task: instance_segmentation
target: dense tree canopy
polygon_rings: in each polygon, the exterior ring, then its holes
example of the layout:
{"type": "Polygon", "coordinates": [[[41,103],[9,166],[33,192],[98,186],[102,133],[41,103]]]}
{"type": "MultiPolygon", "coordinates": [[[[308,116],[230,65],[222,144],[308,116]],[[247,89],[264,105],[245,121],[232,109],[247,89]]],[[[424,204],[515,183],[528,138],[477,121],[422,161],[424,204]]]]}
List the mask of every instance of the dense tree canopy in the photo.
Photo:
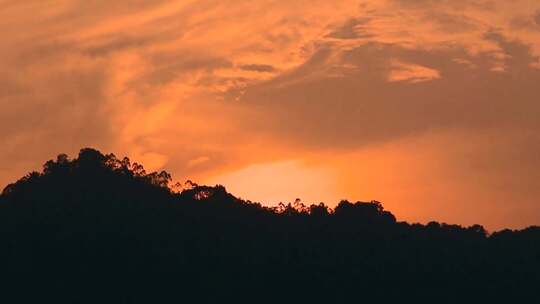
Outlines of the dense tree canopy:
{"type": "Polygon", "coordinates": [[[199,302],[217,302],[229,297],[260,302],[273,300],[283,302],[302,301],[340,303],[351,300],[355,302],[425,300],[435,303],[518,301],[532,300],[540,279],[540,229],[534,226],[521,231],[506,230],[490,234],[480,225],[468,227],[432,222],[425,225],[400,222],[378,202],[357,202],[341,201],[333,210],[322,203],[305,206],[299,200],[273,208],[236,198],[222,186],[203,186],[190,182],[182,186],[174,185],[168,172],[146,172],[142,165],[91,149],[83,149],[75,160],[63,154],[45,164],[42,172],[32,172],[5,188],[0,197],[0,236],[2,243],[0,266],[18,301],[37,301],[49,297],[74,303],[116,302],[124,303],[175,302],[194,298],[199,302]]]}

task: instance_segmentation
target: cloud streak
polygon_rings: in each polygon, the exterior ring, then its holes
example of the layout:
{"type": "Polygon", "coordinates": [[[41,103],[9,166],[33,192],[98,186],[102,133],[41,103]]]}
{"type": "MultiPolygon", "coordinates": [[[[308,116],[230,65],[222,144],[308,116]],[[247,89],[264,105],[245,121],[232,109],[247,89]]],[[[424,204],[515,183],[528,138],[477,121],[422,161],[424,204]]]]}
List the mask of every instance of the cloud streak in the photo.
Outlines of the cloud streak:
{"type": "MultiPolygon", "coordinates": [[[[91,146],[136,158],[154,168],[167,167],[179,180],[189,178],[203,182],[226,176],[228,182],[246,186],[242,172],[266,174],[273,165],[294,162],[297,172],[331,171],[331,181],[316,180],[325,185],[349,185],[328,195],[337,199],[349,194],[354,199],[385,199],[408,219],[427,219],[422,210],[430,210],[431,217],[454,222],[481,222],[496,227],[532,224],[540,219],[525,215],[540,208],[534,201],[539,194],[534,167],[539,165],[535,156],[539,148],[537,134],[540,33],[537,26],[540,7],[528,1],[476,0],[442,1],[421,0],[349,1],[197,1],[20,1],[0,1],[0,56],[5,59],[0,63],[0,122],[0,184],[4,185],[59,152],[75,153],[80,146],[91,146]],[[404,160],[431,171],[431,179],[442,183],[425,192],[424,173],[388,171],[383,164],[404,160]],[[450,191],[477,198],[479,206],[490,204],[495,215],[476,214],[474,219],[461,212],[471,203],[450,191]],[[516,197],[518,211],[511,222],[503,216],[509,209],[502,203],[516,197]],[[364,166],[370,170],[373,191],[352,181],[365,179],[364,166]],[[379,159],[374,150],[387,159],[369,164],[367,157],[379,159]],[[399,208],[400,201],[415,208],[399,208]],[[423,160],[416,155],[429,151],[423,160]],[[404,189],[414,184],[418,191],[404,189]]],[[[306,188],[293,189],[283,184],[283,199],[304,194],[306,188]]]]}

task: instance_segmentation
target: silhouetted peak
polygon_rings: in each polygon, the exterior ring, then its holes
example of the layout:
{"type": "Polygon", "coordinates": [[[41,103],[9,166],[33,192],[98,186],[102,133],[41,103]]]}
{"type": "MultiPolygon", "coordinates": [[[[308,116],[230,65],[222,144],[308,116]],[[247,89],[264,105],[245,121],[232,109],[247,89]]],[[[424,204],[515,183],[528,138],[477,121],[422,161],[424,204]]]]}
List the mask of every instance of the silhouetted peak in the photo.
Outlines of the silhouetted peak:
{"type": "Polygon", "coordinates": [[[80,150],[77,161],[80,166],[101,166],[105,165],[105,162],[108,158],[99,151],[92,148],[84,148],[80,150]]]}
{"type": "Polygon", "coordinates": [[[346,200],[342,200],[335,209],[335,215],[342,218],[346,219],[350,219],[361,220],[368,222],[382,222],[395,223],[396,219],[395,219],[394,215],[387,211],[385,211],[381,203],[377,201],[365,202],[359,202],[352,203],[346,200]]]}
{"type": "Polygon", "coordinates": [[[43,166],[43,172],[32,172],[4,189],[3,194],[8,194],[37,191],[41,194],[45,191],[52,193],[86,191],[105,193],[105,191],[112,193],[122,192],[140,192],[142,188],[155,188],[170,191],[168,187],[172,179],[170,174],[165,171],[147,173],[142,165],[130,162],[129,158],[117,159],[113,153],[105,155],[96,149],[86,148],[80,150],[77,158],[71,160],[66,154],[61,154],[54,160],[47,161],[43,166]]]}
{"type": "Polygon", "coordinates": [[[222,185],[210,186],[198,185],[194,183],[191,183],[192,187],[183,190],[181,195],[192,199],[197,201],[218,202],[223,204],[226,203],[235,203],[238,199],[233,195],[227,192],[226,188],[222,185]]]}

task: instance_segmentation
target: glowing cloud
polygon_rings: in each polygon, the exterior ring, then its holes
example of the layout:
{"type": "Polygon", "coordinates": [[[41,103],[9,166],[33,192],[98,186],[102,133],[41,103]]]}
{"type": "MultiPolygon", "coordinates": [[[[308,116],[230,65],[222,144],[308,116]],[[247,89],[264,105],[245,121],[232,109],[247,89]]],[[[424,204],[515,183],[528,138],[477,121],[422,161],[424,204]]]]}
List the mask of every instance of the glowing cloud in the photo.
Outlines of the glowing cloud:
{"type": "Polygon", "coordinates": [[[364,192],[371,199],[391,200],[386,204],[412,204],[396,215],[421,219],[428,200],[436,203],[429,209],[441,219],[458,223],[472,220],[455,210],[471,205],[461,197],[470,196],[490,202],[495,213],[500,214],[509,209],[502,202],[516,196],[523,220],[511,223],[506,218],[477,214],[476,221],[494,226],[533,224],[540,219],[528,215],[540,214],[537,199],[540,187],[533,169],[537,164],[540,105],[537,86],[540,81],[540,5],[527,0],[467,0],[445,1],[418,0],[260,1],[137,1],[8,0],[0,2],[0,106],[0,185],[4,185],[60,152],[75,153],[80,147],[91,146],[135,159],[154,169],[167,168],[177,180],[192,179],[200,183],[222,180],[238,191],[265,200],[265,184],[251,180],[257,176],[286,175],[288,170],[309,187],[275,187],[280,197],[311,197],[311,192],[337,202],[345,192],[361,200],[364,192]],[[377,180],[396,180],[390,189],[372,183],[376,193],[350,182],[399,159],[415,160],[416,167],[431,168],[430,179],[446,182],[425,192],[421,173],[386,170],[377,180]],[[387,158],[376,167],[371,167],[364,151],[379,151],[387,158]],[[463,159],[444,149],[451,144],[469,156],[463,159]],[[321,166],[333,172],[330,177],[309,179],[312,174],[319,176],[321,166]],[[427,162],[415,157],[424,149],[432,151],[427,162]],[[422,139],[422,148],[414,148],[403,141],[422,139]],[[338,190],[324,186],[338,182],[350,187],[338,190]],[[505,192],[495,197],[493,187],[505,184],[505,192]],[[438,165],[460,169],[450,173],[437,170],[438,165]],[[403,174],[411,175],[416,185],[397,177],[403,174]],[[527,182],[523,184],[507,181],[508,175],[527,182]],[[271,172],[257,166],[282,168],[271,172]],[[330,196],[309,189],[325,189],[330,196]],[[474,189],[466,186],[479,179],[474,189]],[[349,164],[341,163],[351,154],[349,164]]]}

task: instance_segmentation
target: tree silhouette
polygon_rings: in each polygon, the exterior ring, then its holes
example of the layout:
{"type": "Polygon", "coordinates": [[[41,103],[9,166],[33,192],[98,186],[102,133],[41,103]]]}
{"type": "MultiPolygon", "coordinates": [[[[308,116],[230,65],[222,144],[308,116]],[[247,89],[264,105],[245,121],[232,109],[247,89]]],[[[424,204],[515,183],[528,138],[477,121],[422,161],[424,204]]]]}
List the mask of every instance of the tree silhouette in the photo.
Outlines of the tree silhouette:
{"type": "Polygon", "coordinates": [[[63,153],[44,164],[42,172],[32,172],[6,187],[0,196],[0,270],[9,283],[2,285],[5,293],[16,297],[14,302],[60,301],[72,303],[118,302],[124,303],[175,302],[221,302],[228,298],[258,302],[393,302],[428,301],[437,303],[504,302],[533,303],[538,297],[536,289],[540,280],[540,227],[532,227],[519,231],[505,230],[489,234],[480,224],[469,227],[432,222],[425,225],[400,222],[377,201],[365,202],[341,201],[333,210],[322,203],[306,206],[299,200],[272,208],[237,198],[221,186],[204,186],[189,181],[183,186],[173,185],[171,175],[166,172],[146,172],[143,165],[86,147],[73,160],[63,153]]]}

